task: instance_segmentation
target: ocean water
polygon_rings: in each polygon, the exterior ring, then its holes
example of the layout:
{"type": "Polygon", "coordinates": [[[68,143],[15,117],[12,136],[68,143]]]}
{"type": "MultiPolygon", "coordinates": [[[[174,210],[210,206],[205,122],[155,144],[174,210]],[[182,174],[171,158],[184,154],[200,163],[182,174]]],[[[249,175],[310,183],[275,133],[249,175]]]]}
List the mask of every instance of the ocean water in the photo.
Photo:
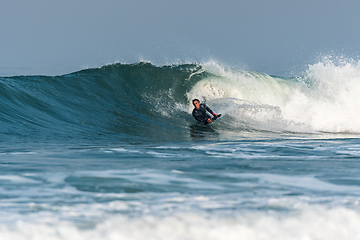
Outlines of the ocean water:
{"type": "Polygon", "coordinates": [[[155,66],[150,63],[113,64],[60,76],[17,76],[0,78],[0,140],[0,240],[56,239],[165,240],[242,239],[256,240],[271,239],[337,239],[360,239],[360,63],[349,59],[336,60],[328,58],[311,65],[303,72],[290,77],[272,76],[268,74],[225,67],[215,62],[164,66],[155,66]],[[209,125],[203,126],[195,122],[191,115],[193,98],[198,98],[223,117],[209,125]]]}

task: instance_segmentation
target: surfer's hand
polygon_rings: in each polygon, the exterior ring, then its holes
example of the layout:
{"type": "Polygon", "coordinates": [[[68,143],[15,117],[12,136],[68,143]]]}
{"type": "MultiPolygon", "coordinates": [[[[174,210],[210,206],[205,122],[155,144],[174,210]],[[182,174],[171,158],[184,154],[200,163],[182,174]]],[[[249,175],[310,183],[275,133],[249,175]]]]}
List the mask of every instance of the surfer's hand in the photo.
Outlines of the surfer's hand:
{"type": "Polygon", "coordinates": [[[206,123],[211,123],[212,122],[210,118],[209,117],[206,121],[208,122],[206,123]]]}

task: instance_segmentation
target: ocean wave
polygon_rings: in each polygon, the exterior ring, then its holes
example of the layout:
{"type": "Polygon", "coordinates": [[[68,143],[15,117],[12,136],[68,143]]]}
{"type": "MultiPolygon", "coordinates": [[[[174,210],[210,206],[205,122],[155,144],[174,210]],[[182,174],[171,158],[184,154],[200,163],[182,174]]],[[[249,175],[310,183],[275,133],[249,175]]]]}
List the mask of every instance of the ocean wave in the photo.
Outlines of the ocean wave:
{"type": "Polygon", "coordinates": [[[206,103],[217,113],[222,113],[223,117],[213,124],[212,128],[223,133],[236,133],[250,131],[258,131],[308,133],[321,132],[358,134],[360,130],[358,97],[360,92],[360,63],[353,60],[343,59],[339,61],[328,57],[317,63],[309,66],[307,71],[298,76],[288,78],[266,75],[268,74],[223,67],[215,62],[200,64],[190,64],[167,66],[155,66],[150,63],[118,64],[109,65],[99,68],[88,69],[61,76],[17,76],[0,78],[0,96],[2,103],[0,120],[2,124],[0,131],[4,136],[18,138],[36,138],[48,139],[54,136],[61,138],[98,138],[113,136],[123,139],[185,140],[189,138],[189,127],[197,124],[191,116],[192,107],[191,99],[197,98],[206,103]]]}

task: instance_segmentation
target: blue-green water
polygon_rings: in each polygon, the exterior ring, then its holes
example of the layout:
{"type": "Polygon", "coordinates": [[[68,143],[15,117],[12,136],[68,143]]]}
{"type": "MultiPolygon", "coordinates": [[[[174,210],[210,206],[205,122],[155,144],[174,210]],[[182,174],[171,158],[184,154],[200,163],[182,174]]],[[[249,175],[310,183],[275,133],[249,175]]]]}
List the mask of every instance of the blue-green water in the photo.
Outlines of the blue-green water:
{"type": "Polygon", "coordinates": [[[300,76],[289,78],[277,77],[254,72],[225,68],[214,63],[199,65],[155,66],[148,63],[116,64],[60,76],[20,76],[0,78],[1,113],[0,180],[0,239],[285,239],[360,239],[360,180],[359,173],[360,161],[359,118],[360,68],[355,64],[336,65],[328,63],[314,64],[300,76]],[[206,127],[199,125],[191,116],[191,99],[196,97],[205,102],[217,113],[222,113],[223,117],[206,127]]]}

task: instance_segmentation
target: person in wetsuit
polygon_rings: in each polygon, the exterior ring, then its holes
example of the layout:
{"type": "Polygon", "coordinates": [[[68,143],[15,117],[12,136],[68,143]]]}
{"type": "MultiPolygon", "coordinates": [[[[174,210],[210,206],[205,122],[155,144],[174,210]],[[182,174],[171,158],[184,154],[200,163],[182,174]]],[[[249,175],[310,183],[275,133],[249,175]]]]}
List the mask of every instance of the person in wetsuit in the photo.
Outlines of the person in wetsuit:
{"type": "Polygon", "coordinates": [[[204,123],[205,125],[210,123],[212,122],[212,118],[208,115],[206,111],[207,111],[213,115],[216,118],[221,116],[221,114],[216,114],[208,107],[205,104],[201,103],[200,102],[198,99],[193,99],[192,102],[195,108],[194,109],[192,113],[193,117],[198,121],[204,123]]]}

